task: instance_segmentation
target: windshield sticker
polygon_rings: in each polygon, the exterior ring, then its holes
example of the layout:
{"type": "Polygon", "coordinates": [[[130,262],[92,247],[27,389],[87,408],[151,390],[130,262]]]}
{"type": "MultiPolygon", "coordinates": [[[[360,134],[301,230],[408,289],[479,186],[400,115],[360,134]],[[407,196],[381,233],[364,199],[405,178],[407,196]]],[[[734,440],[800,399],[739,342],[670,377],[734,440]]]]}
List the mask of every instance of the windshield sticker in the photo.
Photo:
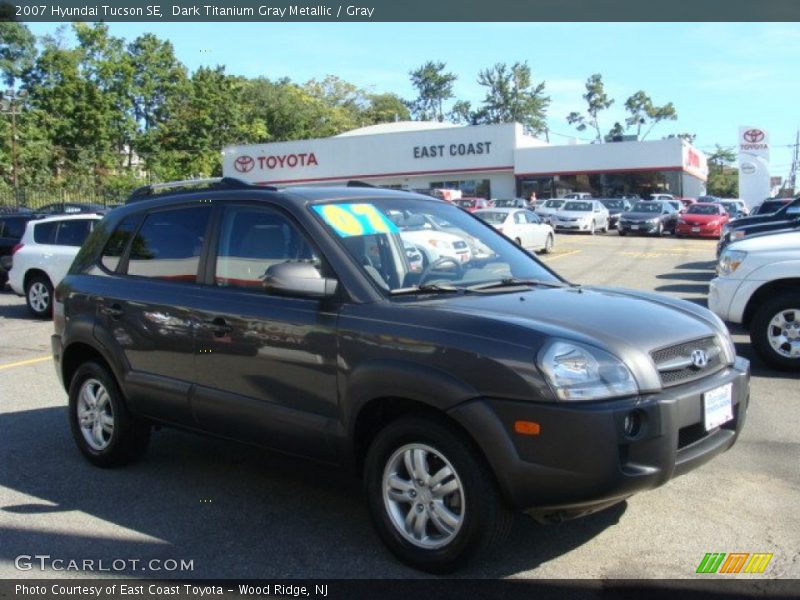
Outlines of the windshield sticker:
{"type": "Polygon", "coordinates": [[[312,207],[333,230],[341,237],[347,237],[400,232],[396,225],[371,204],[361,203],[357,204],[337,204],[317,205],[312,207]]]}

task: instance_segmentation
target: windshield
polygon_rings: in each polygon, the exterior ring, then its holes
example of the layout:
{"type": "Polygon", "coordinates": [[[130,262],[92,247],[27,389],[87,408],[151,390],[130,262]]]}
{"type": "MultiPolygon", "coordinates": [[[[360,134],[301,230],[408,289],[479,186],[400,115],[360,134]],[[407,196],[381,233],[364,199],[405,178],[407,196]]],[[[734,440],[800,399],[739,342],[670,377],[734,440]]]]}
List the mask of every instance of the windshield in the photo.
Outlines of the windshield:
{"type": "Polygon", "coordinates": [[[545,202],[544,206],[548,208],[555,208],[557,209],[564,205],[564,201],[562,200],[547,200],[549,201],[545,202]]]}
{"type": "Polygon", "coordinates": [[[460,199],[461,200],[456,200],[454,203],[459,206],[463,208],[471,208],[475,207],[475,203],[476,204],[474,200],[460,199]]]}
{"type": "Polygon", "coordinates": [[[484,221],[491,224],[501,224],[505,222],[509,214],[510,213],[499,211],[490,211],[484,210],[482,211],[478,211],[474,214],[484,221]]]}
{"type": "Polygon", "coordinates": [[[609,209],[620,209],[624,208],[624,202],[621,200],[604,200],[600,201],[609,209]]]}
{"type": "Polygon", "coordinates": [[[758,208],[758,214],[771,214],[779,210],[789,202],[786,201],[766,201],[758,208]]]}
{"type": "Polygon", "coordinates": [[[642,213],[660,213],[662,210],[662,205],[657,202],[650,201],[646,202],[637,203],[633,208],[631,212],[642,213]]]}
{"type": "Polygon", "coordinates": [[[719,215],[719,208],[715,205],[704,205],[694,204],[687,210],[687,214],[712,215],[719,215]]]}
{"type": "MultiPolygon", "coordinates": [[[[383,197],[344,202],[314,204],[310,208],[347,251],[353,260],[379,287],[389,293],[438,286],[439,291],[457,291],[470,286],[514,280],[533,280],[559,283],[560,281],[535,259],[494,229],[448,203],[411,197],[383,197]],[[409,243],[419,252],[422,260],[410,260],[407,250],[409,243]],[[449,223],[447,232],[434,229],[431,220],[449,223]]],[[[486,219],[486,214],[506,216],[503,211],[486,211],[479,216],[486,219]]]]}
{"type": "Polygon", "coordinates": [[[571,201],[566,203],[563,208],[564,211],[592,211],[592,202],[579,202],[571,201]]]}

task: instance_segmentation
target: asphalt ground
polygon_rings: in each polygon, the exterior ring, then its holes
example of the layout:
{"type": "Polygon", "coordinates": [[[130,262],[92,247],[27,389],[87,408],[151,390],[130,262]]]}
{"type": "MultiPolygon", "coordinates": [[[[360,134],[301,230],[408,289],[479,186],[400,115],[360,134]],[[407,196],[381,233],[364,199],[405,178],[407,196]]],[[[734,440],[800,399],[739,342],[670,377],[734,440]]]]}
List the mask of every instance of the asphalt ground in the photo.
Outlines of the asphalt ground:
{"type": "MultiPolygon", "coordinates": [[[[145,460],[122,470],[100,470],[83,461],[73,443],[67,423],[65,393],[58,383],[48,351],[52,324],[29,319],[23,301],[6,289],[0,297],[0,578],[97,576],[93,573],[31,569],[22,572],[14,566],[17,556],[43,554],[63,560],[128,561],[117,575],[144,577],[241,578],[389,578],[421,576],[393,559],[372,531],[359,484],[336,470],[240,445],[166,429],[156,432],[145,460]],[[192,561],[192,570],[172,572],[169,560],[192,561]]],[[[706,552],[765,552],[775,554],[762,578],[800,578],[800,445],[796,428],[800,420],[800,375],[771,372],[753,356],[747,336],[736,330],[735,339],[739,353],[753,360],[752,400],[745,430],[733,449],[695,471],[593,516],[554,525],[541,525],[521,516],[503,550],[457,574],[461,578],[692,578],[706,552]]],[[[556,252],[542,259],[573,282],[647,289],[703,303],[714,265],[714,241],[628,237],[557,235],[556,252]]]]}

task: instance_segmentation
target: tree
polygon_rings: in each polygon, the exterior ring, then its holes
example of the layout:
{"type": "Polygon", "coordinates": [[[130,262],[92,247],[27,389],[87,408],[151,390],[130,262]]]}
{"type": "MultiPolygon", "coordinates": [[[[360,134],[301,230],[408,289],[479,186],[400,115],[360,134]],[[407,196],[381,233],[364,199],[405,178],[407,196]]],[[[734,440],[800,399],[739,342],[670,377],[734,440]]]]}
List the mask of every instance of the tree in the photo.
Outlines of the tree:
{"type": "Polygon", "coordinates": [[[605,137],[605,142],[612,142],[624,135],[624,128],[619,122],[615,122],[613,127],[605,137]]]}
{"type": "MultiPolygon", "coordinates": [[[[503,63],[497,63],[492,67],[479,72],[478,83],[486,89],[486,94],[481,107],[470,119],[475,123],[483,123],[487,124],[520,122],[529,133],[537,134],[546,130],[545,115],[551,98],[544,95],[545,83],[533,84],[530,68],[526,62],[521,63],[517,62],[509,67],[503,63]]],[[[465,105],[461,104],[458,109],[463,111],[465,105]]]]}
{"type": "Polygon", "coordinates": [[[16,80],[32,67],[36,56],[35,39],[26,25],[17,22],[0,20],[0,76],[4,85],[10,88],[14,87],[16,80]]]}
{"type": "Polygon", "coordinates": [[[411,111],[417,120],[437,120],[441,122],[444,118],[443,105],[444,101],[453,97],[453,84],[457,78],[454,74],[445,72],[446,63],[429,61],[410,73],[411,82],[417,90],[418,96],[411,104],[411,111]]]}
{"type": "Polygon", "coordinates": [[[458,101],[454,103],[448,116],[449,120],[455,123],[461,124],[472,125],[476,124],[475,119],[475,114],[472,109],[471,103],[468,101],[458,101]]]}
{"type": "Polygon", "coordinates": [[[386,93],[382,94],[371,94],[367,96],[369,104],[364,110],[362,114],[362,119],[368,124],[373,124],[398,121],[405,121],[410,119],[410,112],[405,101],[395,94],[391,93],[386,93]]]}
{"type": "Polygon", "coordinates": [[[709,170],[707,184],[707,194],[714,196],[732,198],[738,197],[738,169],[732,167],[736,160],[736,155],[733,148],[723,147],[717,144],[714,152],[710,153],[707,158],[709,170]]]}
{"type": "Polygon", "coordinates": [[[671,102],[661,106],[654,105],[651,99],[645,92],[640,90],[627,99],[625,103],[625,108],[629,115],[626,119],[625,122],[628,127],[636,127],[636,133],[637,139],[645,139],[655,125],[662,121],[669,120],[677,120],[677,115],[676,110],[671,102]],[[644,134],[639,137],[643,127],[649,124],[644,134]]]}
{"type": "Polygon", "coordinates": [[[594,74],[587,79],[585,85],[586,93],[582,96],[587,104],[586,114],[583,115],[577,112],[571,112],[567,117],[567,121],[570,125],[574,125],[578,131],[584,131],[590,126],[596,131],[595,142],[603,142],[598,116],[600,112],[609,108],[615,101],[609,98],[605,92],[601,74],[594,74]]]}

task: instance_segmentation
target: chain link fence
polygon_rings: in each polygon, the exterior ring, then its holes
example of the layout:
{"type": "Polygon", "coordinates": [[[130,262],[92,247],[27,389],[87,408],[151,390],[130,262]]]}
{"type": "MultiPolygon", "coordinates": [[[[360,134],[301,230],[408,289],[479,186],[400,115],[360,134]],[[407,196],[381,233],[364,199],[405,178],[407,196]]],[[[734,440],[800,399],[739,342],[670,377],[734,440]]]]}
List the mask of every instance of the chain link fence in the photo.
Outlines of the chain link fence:
{"type": "Polygon", "coordinates": [[[109,207],[124,203],[130,192],[112,191],[103,191],[95,189],[76,188],[72,189],[59,188],[55,189],[31,189],[21,188],[17,190],[0,190],[0,212],[7,212],[22,209],[27,209],[35,211],[56,204],[72,203],[93,204],[109,207]]]}

